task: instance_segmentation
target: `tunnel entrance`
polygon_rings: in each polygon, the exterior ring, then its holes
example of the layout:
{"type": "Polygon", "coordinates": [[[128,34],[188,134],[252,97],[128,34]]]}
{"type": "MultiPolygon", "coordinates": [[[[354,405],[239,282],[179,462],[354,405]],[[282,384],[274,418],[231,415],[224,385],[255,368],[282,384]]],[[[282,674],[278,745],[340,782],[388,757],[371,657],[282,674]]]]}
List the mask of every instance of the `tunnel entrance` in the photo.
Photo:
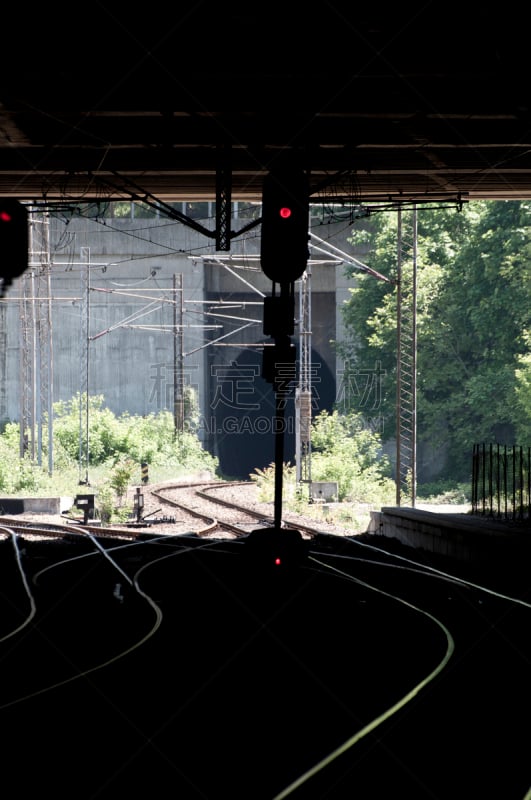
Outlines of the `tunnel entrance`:
{"type": "MultiPolygon", "coordinates": [[[[271,384],[261,377],[262,365],[262,352],[260,348],[240,350],[229,363],[211,365],[211,399],[210,403],[211,451],[219,458],[220,472],[228,479],[247,480],[256,468],[264,469],[275,461],[275,396],[271,384]]],[[[312,362],[314,366],[315,384],[312,390],[312,417],[316,416],[322,410],[332,411],[336,390],[334,375],[317,352],[312,350],[312,362]]],[[[284,419],[284,461],[295,465],[296,432],[295,427],[295,385],[286,400],[284,419]]]]}

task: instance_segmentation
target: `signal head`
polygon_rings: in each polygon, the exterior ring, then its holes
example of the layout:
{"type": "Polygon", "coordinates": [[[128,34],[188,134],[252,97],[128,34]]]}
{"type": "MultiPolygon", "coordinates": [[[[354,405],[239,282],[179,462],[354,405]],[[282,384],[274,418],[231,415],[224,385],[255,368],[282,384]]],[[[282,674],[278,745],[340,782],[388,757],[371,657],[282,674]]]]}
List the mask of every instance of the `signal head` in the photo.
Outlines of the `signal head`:
{"type": "Polygon", "coordinates": [[[28,265],[28,252],[29,242],[27,208],[18,201],[10,198],[0,198],[0,278],[9,285],[13,279],[23,274],[28,265]]]}
{"type": "Polygon", "coordinates": [[[271,280],[280,284],[289,284],[301,277],[306,268],[309,255],[308,244],[309,204],[309,182],[305,171],[294,166],[286,165],[269,173],[264,180],[262,199],[261,258],[262,270],[271,280]]]}

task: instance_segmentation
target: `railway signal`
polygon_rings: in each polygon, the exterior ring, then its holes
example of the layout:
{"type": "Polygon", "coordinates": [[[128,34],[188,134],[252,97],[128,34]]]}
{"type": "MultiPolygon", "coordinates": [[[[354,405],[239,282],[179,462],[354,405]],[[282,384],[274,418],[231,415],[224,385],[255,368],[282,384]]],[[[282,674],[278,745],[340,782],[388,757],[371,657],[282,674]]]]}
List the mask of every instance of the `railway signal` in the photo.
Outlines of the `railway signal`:
{"type": "Polygon", "coordinates": [[[260,259],[263,272],[273,281],[280,284],[289,284],[300,278],[306,269],[309,253],[308,245],[309,203],[309,181],[305,171],[289,164],[270,171],[264,180],[262,198],[261,251],[260,259]]]}
{"type": "Polygon", "coordinates": [[[13,279],[23,274],[28,266],[28,252],[29,242],[27,209],[23,204],[10,198],[0,198],[0,278],[3,279],[4,286],[9,286],[13,279]]]}
{"type": "Polygon", "coordinates": [[[305,562],[307,555],[307,546],[298,530],[287,528],[273,527],[269,528],[262,528],[251,531],[246,540],[246,551],[252,562],[255,569],[270,576],[277,576],[288,575],[299,569],[305,562]]]}
{"type": "Polygon", "coordinates": [[[272,296],[264,299],[264,333],[274,337],[274,346],[263,351],[263,377],[274,386],[276,401],[275,425],[275,532],[254,531],[250,539],[250,552],[260,556],[259,561],[267,563],[278,571],[290,570],[300,559],[299,542],[295,544],[281,528],[284,433],[284,407],[286,391],[286,377],[294,378],[296,355],[290,337],[294,329],[294,283],[306,270],[309,253],[308,241],[309,205],[309,181],[306,173],[290,155],[291,161],[280,160],[264,179],[262,196],[261,263],[262,270],[273,283],[272,296]]]}

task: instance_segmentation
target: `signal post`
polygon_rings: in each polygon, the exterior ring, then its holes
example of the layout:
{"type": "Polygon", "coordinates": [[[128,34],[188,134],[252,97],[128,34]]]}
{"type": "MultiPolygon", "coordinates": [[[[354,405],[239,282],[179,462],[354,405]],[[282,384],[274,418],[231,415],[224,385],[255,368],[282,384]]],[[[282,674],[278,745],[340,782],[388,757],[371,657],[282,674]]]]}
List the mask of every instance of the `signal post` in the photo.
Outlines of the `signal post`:
{"type": "Polygon", "coordinates": [[[299,564],[305,551],[299,531],[282,529],[282,502],[285,418],[285,399],[296,377],[296,349],[291,340],[294,330],[295,307],[294,300],[294,284],[306,270],[309,253],[308,241],[309,207],[309,180],[306,172],[295,163],[285,162],[272,169],[263,180],[260,265],[264,273],[272,282],[272,293],[264,301],[263,332],[273,339],[273,344],[265,346],[263,352],[262,375],[266,381],[272,384],[275,394],[275,417],[274,424],[275,448],[275,470],[274,527],[252,531],[248,540],[254,554],[259,554],[262,564],[269,563],[273,568],[290,567],[299,564]]]}

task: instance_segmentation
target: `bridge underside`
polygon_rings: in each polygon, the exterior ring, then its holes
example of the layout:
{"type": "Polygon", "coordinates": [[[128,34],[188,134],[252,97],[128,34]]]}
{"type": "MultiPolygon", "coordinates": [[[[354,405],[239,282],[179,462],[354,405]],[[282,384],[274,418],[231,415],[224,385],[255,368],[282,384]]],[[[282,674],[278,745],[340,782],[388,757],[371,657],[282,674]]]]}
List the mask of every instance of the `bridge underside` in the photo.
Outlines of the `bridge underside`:
{"type": "Polygon", "coordinates": [[[0,194],[27,200],[83,201],[152,196],[164,200],[261,200],[262,180],[281,151],[296,150],[311,176],[312,203],[343,203],[447,199],[519,199],[531,197],[531,136],[526,27],[520,18],[520,5],[465,21],[461,7],[450,1],[438,18],[429,4],[382,9],[329,3],[317,13],[298,18],[244,4],[197,4],[183,12],[176,8],[160,14],[121,17],[100,6],[74,23],[69,5],[61,2],[40,8],[10,7],[11,36],[6,33],[0,60],[0,194]]]}

